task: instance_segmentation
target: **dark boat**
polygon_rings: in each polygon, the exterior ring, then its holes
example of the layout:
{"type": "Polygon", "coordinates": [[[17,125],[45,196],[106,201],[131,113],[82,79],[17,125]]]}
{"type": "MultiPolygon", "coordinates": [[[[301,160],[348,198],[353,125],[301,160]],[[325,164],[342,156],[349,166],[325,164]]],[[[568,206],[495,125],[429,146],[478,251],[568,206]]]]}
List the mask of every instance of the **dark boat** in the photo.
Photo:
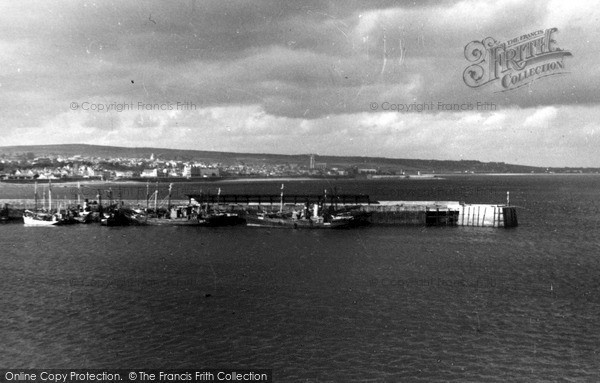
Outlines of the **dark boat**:
{"type": "Polygon", "coordinates": [[[155,217],[149,217],[140,219],[144,224],[155,226],[206,226],[210,227],[242,225],[246,222],[242,214],[232,211],[229,212],[218,210],[207,211],[207,209],[203,209],[199,206],[193,206],[181,206],[171,208],[169,213],[165,213],[155,217]]]}
{"type": "Polygon", "coordinates": [[[300,229],[302,228],[313,229],[323,229],[344,228],[353,226],[353,217],[333,218],[327,221],[322,217],[298,218],[294,218],[278,213],[273,214],[261,213],[254,215],[246,215],[246,222],[247,226],[260,227],[276,227],[300,229]]]}
{"type": "Polygon", "coordinates": [[[8,208],[8,204],[4,204],[3,208],[1,209],[0,210],[0,223],[4,223],[10,221],[10,212],[8,208]]]}
{"type": "MultiPolygon", "coordinates": [[[[247,214],[246,218],[247,226],[262,227],[271,227],[292,228],[321,229],[346,228],[356,226],[357,220],[354,215],[344,211],[338,214],[333,206],[325,207],[322,202],[316,203],[311,206],[307,201],[297,212],[298,205],[292,207],[292,211],[284,212],[284,186],[282,183],[280,198],[280,207],[279,212],[273,212],[269,213],[261,212],[257,212],[253,214],[247,214]]],[[[326,191],[323,200],[327,200],[326,191]]]]}
{"type": "Polygon", "coordinates": [[[156,213],[153,217],[149,211],[145,217],[140,219],[144,224],[154,226],[199,226],[203,223],[200,219],[196,208],[191,206],[181,206],[177,207],[171,207],[168,212],[160,212],[160,214],[156,213]]]}
{"type": "Polygon", "coordinates": [[[101,224],[105,226],[136,226],[144,224],[140,219],[140,218],[133,210],[122,208],[118,208],[114,209],[109,209],[109,211],[104,213],[104,218],[101,219],[101,224]]]}
{"type": "Polygon", "coordinates": [[[199,216],[203,226],[217,227],[220,226],[231,226],[242,225],[246,223],[246,219],[238,213],[234,212],[229,212],[215,211],[210,213],[199,216]]]}
{"type": "Polygon", "coordinates": [[[247,226],[262,227],[270,227],[320,229],[345,228],[355,226],[355,218],[350,214],[333,214],[330,209],[325,209],[319,208],[319,204],[315,204],[311,210],[307,206],[300,212],[294,211],[285,213],[281,212],[271,213],[259,212],[255,214],[248,214],[246,217],[247,226]]]}

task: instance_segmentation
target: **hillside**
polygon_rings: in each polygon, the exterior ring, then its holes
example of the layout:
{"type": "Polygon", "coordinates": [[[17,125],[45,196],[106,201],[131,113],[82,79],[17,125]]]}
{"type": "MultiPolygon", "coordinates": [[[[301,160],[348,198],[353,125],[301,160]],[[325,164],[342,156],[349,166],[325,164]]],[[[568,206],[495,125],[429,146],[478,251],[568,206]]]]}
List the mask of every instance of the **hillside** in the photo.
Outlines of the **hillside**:
{"type": "MultiPolygon", "coordinates": [[[[78,144],[57,145],[10,146],[0,147],[0,156],[7,158],[32,153],[37,157],[60,156],[72,157],[79,154],[86,157],[115,158],[119,157],[142,158],[149,158],[153,155],[158,159],[170,160],[217,162],[227,165],[236,163],[257,164],[291,164],[308,165],[309,154],[299,155],[239,153],[140,147],[134,148],[78,144]]],[[[320,163],[326,163],[329,168],[336,167],[346,168],[350,167],[367,168],[376,168],[384,170],[397,171],[401,170],[443,173],[448,172],[504,173],[557,172],[599,172],[599,168],[547,168],[492,162],[486,163],[478,161],[454,161],[411,159],[398,159],[375,157],[343,156],[315,156],[316,161],[320,163]]]]}

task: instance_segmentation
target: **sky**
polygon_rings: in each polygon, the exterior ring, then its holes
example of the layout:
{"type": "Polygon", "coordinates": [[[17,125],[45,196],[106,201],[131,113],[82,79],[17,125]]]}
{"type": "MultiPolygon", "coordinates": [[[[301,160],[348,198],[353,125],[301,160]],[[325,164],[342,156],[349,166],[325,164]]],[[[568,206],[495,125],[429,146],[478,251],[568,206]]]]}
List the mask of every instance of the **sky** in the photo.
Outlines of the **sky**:
{"type": "MultiPolygon", "coordinates": [[[[310,0],[274,1],[183,0],[179,1],[60,1],[0,1],[0,146],[77,143],[134,147],[155,147],[257,153],[375,156],[395,158],[490,161],[539,166],[600,167],[600,8],[596,1],[526,1],[500,0],[493,3],[477,1],[314,1],[310,0]],[[467,59],[467,45],[490,37],[499,44],[554,27],[552,48],[563,50],[546,60],[561,61],[563,69],[521,81],[523,86],[504,89],[500,79],[474,88],[465,82],[466,69],[475,63],[467,59]]],[[[480,67],[488,71],[491,53],[480,67]]],[[[518,76],[514,66],[503,75],[518,76]]]]}

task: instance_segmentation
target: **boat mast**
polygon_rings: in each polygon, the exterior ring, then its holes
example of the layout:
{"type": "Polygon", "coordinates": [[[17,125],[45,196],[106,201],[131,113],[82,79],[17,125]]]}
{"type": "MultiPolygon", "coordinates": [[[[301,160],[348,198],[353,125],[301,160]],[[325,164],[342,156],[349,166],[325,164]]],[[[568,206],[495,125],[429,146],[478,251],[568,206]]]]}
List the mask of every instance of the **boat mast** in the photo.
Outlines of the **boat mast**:
{"type": "Polygon", "coordinates": [[[78,180],[77,187],[78,191],[77,196],[77,203],[80,207],[81,203],[81,186],[79,181],[78,180]]]}
{"type": "Polygon", "coordinates": [[[280,203],[280,208],[279,213],[282,213],[283,211],[283,201],[284,191],[283,193],[284,188],[284,184],[281,185],[280,203]]]}
{"type": "Polygon", "coordinates": [[[101,190],[99,189],[97,189],[98,195],[97,193],[98,203],[99,213],[103,213],[102,200],[101,190]]]}
{"type": "Polygon", "coordinates": [[[38,209],[38,200],[37,185],[38,187],[37,181],[35,181],[34,190],[34,195],[35,207],[35,211],[39,210],[38,209]]]}
{"type": "Polygon", "coordinates": [[[158,180],[156,183],[156,189],[154,195],[154,213],[158,216],[157,206],[158,192],[158,180]]]}
{"type": "Polygon", "coordinates": [[[148,214],[149,208],[149,200],[150,196],[149,191],[149,181],[147,181],[146,188],[146,219],[148,214]]]}
{"type": "Polygon", "coordinates": [[[171,204],[171,196],[173,183],[170,183],[169,186],[168,200],[167,205],[167,213],[170,218],[171,204]]]}
{"type": "Polygon", "coordinates": [[[49,206],[48,211],[50,211],[51,213],[52,207],[52,193],[51,184],[51,180],[49,180],[48,194],[49,206]]]}

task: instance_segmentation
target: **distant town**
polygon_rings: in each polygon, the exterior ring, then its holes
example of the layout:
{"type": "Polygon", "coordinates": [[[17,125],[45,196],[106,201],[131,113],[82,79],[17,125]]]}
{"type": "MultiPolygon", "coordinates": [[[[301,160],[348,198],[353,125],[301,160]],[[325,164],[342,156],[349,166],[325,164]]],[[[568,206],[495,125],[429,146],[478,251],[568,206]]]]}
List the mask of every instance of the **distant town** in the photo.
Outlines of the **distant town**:
{"type": "Polygon", "coordinates": [[[599,173],[597,168],[545,168],[506,164],[502,162],[484,163],[477,161],[455,161],[409,160],[374,158],[319,156],[314,154],[298,155],[268,155],[189,151],[179,151],[172,149],[156,149],[157,154],[149,151],[153,148],[126,148],[79,145],[79,151],[75,145],[55,145],[35,147],[0,147],[0,181],[13,182],[29,182],[37,180],[59,180],[63,181],[94,180],[110,181],[127,180],[140,181],[154,179],[189,180],[231,178],[298,177],[356,177],[371,178],[432,177],[442,172],[456,174],[495,173],[599,173]],[[205,157],[200,159],[191,157],[205,157]]]}
{"type": "Polygon", "coordinates": [[[132,180],[166,178],[185,180],[186,179],[207,179],[230,177],[286,177],[319,176],[347,177],[361,175],[375,175],[379,173],[378,169],[364,168],[357,168],[341,169],[337,167],[328,167],[326,163],[316,161],[316,155],[307,155],[306,163],[264,164],[249,163],[227,164],[216,162],[190,161],[159,159],[152,153],[149,158],[127,157],[108,158],[80,155],[76,155],[68,157],[62,156],[36,157],[32,151],[15,157],[8,157],[0,154],[0,179],[4,181],[51,180],[132,180]]]}

